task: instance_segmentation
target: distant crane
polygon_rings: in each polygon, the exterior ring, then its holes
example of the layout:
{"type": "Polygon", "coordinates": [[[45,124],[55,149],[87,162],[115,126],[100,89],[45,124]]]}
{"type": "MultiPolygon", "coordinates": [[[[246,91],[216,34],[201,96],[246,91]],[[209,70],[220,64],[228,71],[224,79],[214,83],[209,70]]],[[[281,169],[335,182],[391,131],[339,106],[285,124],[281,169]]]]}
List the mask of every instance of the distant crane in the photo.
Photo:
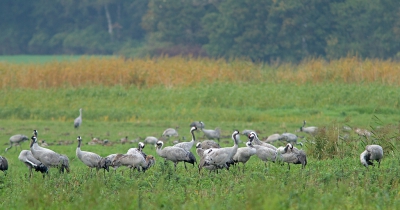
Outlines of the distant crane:
{"type": "Polygon", "coordinates": [[[75,128],[79,128],[81,126],[82,122],[82,108],[79,109],[80,114],[74,121],[74,126],[75,128]]]}
{"type": "Polygon", "coordinates": [[[13,145],[19,145],[21,150],[22,150],[20,143],[24,142],[25,141],[29,140],[30,139],[26,136],[21,134],[18,134],[11,136],[9,140],[10,144],[10,146],[9,147],[5,149],[5,153],[6,152],[11,148],[12,148],[13,145]]]}

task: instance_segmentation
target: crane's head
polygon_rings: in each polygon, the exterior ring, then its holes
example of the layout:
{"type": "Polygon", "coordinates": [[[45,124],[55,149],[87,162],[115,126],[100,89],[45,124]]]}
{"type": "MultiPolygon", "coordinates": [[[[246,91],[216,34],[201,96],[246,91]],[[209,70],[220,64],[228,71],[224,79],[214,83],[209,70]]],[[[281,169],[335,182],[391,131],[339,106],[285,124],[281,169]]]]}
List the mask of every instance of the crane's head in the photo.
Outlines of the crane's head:
{"type": "Polygon", "coordinates": [[[250,142],[252,141],[248,141],[247,143],[246,141],[246,146],[251,147],[253,147],[252,143],[250,142]]]}
{"type": "Polygon", "coordinates": [[[196,148],[201,148],[201,143],[199,141],[196,145],[196,148]]]}
{"type": "Polygon", "coordinates": [[[37,130],[33,130],[33,135],[36,136],[37,136],[38,132],[37,130]]]}
{"type": "Polygon", "coordinates": [[[190,132],[192,132],[198,129],[196,128],[198,127],[194,126],[192,128],[191,126],[190,132]]]}
{"type": "Polygon", "coordinates": [[[255,133],[257,132],[252,131],[251,133],[250,131],[250,136],[251,134],[255,137],[253,138],[258,138],[257,134],[255,133]]]}
{"type": "Polygon", "coordinates": [[[81,136],[78,136],[77,139],[78,141],[82,141],[82,140],[81,136]]]}
{"type": "Polygon", "coordinates": [[[254,140],[255,136],[253,132],[251,132],[248,136],[249,141],[252,142],[254,140]]]}
{"type": "Polygon", "coordinates": [[[159,148],[161,148],[163,146],[163,142],[162,141],[158,141],[155,146],[159,148]]]}
{"type": "Polygon", "coordinates": [[[138,145],[139,150],[141,151],[145,146],[146,145],[142,142],[139,142],[138,145]]]}

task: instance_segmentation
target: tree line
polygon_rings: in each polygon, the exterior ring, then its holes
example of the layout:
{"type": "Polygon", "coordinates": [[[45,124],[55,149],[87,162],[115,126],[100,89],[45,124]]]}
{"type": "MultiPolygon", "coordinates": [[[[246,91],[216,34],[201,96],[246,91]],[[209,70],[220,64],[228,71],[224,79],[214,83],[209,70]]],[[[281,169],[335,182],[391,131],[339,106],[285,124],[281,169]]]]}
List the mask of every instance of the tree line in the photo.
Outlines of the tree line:
{"type": "Polygon", "coordinates": [[[335,59],[350,55],[355,55],[365,58],[396,59],[400,58],[400,5],[397,0],[240,0],[38,0],[34,1],[16,0],[4,0],[0,10],[1,21],[0,28],[0,52],[5,55],[14,54],[119,54],[132,57],[147,56],[189,54],[196,56],[205,56],[221,58],[232,58],[243,57],[257,61],[278,62],[297,62],[310,57],[320,57],[328,59],[335,59]]]}

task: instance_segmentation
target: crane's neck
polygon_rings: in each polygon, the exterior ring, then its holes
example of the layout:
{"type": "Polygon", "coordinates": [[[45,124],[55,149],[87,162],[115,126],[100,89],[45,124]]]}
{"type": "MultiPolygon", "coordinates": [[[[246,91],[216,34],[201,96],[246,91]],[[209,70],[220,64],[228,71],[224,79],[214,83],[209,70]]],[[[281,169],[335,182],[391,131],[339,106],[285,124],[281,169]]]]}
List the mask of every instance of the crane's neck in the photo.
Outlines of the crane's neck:
{"type": "Polygon", "coordinates": [[[76,147],[80,149],[81,145],[81,140],[78,140],[78,147],[76,147]]]}
{"type": "Polygon", "coordinates": [[[194,130],[191,130],[192,140],[192,142],[195,142],[195,139],[194,130]]]}

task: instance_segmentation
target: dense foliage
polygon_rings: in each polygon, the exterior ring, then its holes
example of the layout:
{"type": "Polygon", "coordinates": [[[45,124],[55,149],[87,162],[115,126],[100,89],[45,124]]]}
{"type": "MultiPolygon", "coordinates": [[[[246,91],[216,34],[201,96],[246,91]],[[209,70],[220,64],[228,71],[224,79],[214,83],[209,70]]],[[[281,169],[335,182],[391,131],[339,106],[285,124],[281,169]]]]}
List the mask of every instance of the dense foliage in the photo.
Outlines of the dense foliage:
{"type": "Polygon", "coordinates": [[[264,0],[188,0],[176,1],[154,0],[147,1],[135,0],[105,0],[101,1],[85,0],[52,0],[27,1],[19,0],[4,0],[0,12],[0,16],[3,22],[0,26],[0,54],[122,54],[128,56],[138,56],[167,54],[171,55],[182,54],[230,58],[235,57],[247,57],[252,59],[273,62],[289,61],[296,62],[308,57],[321,57],[329,59],[339,58],[350,54],[368,58],[399,59],[400,45],[400,7],[397,0],[333,0],[264,0]]]}

